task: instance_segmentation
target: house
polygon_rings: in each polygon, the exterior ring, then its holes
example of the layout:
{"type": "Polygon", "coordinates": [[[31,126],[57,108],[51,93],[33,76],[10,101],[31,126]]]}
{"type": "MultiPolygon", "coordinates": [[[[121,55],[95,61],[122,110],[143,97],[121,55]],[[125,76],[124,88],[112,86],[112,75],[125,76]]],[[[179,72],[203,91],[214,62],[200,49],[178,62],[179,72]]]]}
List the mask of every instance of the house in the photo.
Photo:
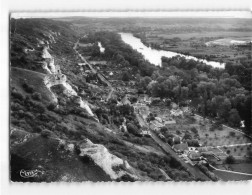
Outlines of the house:
{"type": "Polygon", "coordinates": [[[172,102],[171,105],[172,109],[177,109],[178,107],[178,105],[176,103],[172,102]]]}
{"type": "Polygon", "coordinates": [[[161,118],[159,117],[155,117],[155,121],[156,120],[160,123],[162,123],[163,122],[161,118]]]}
{"type": "Polygon", "coordinates": [[[122,104],[125,105],[131,105],[131,103],[128,99],[127,95],[125,95],[123,99],[121,101],[122,104]]]}
{"type": "Polygon", "coordinates": [[[149,123],[155,126],[153,127],[155,127],[159,129],[164,126],[163,124],[156,120],[154,120],[149,123]]]}
{"type": "Polygon", "coordinates": [[[78,46],[81,47],[89,47],[93,46],[93,43],[78,43],[78,46]]]}
{"type": "Polygon", "coordinates": [[[150,137],[151,136],[150,132],[146,130],[142,130],[142,132],[140,134],[143,136],[150,137]]]}
{"type": "Polygon", "coordinates": [[[185,112],[189,113],[190,111],[189,107],[185,106],[187,107],[182,107],[182,111],[185,112]]]}
{"type": "Polygon", "coordinates": [[[174,110],[176,109],[172,109],[170,112],[171,116],[176,116],[174,117],[183,116],[183,111],[179,109],[174,110]]]}
{"type": "Polygon", "coordinates": [[[188,144],[186,143],[182,143],[178,144],[173,145],[173,147],[172,147],[176,153],[181,153],[186,152],[190,149],[188,149],[188,144]]]}
{"type": "Polygon", "coordinates": [[[193,161],[200,161],[201,160],[201,156],[199,152],[195,151],[189,151],[188,154],[189,159],[191,159],[193,161]]]}
{"type": "Polygon", "coordinates": [[[160,127],[158,127],[154,124],[153,124],[151,121],[149,126],[152,130],[157,131],[161,130],[160,129],[160,127]]]}
{"type": "Polygon", "coordinates": [[[90,61],[88,62],[92,65],[107,65],[107,61],[90,61]]]}
{"type": "Polygon", "coordinates": [[[78,63],[79,66],[86,66],[88,64],[86,63],[78,63]]]}
{"type": "Polygon", "coordinates": [[[164,121],[164,125],[167,125],[176,124],[176,121],[174,119],[170,118],[166,118],[164,121]]]}

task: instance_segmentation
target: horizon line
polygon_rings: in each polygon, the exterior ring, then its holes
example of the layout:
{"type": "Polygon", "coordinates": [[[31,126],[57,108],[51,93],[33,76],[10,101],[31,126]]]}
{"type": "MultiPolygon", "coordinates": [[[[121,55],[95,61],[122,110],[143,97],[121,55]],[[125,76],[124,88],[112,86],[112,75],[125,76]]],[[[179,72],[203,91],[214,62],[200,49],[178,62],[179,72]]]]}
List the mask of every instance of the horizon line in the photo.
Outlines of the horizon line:
{"type": "Polygon", "coordinates": [[[72,12],[64,11],[59,12],[49,11],[48,12],[44,11],[33,12],[25,11],[20,12],[16,11],[10,12],[10,18],[17,18],[15,19],[22,18],[57,18],[76,17],[99,18],[132,18],[136,17],[141,18],[237,18],[252,19],[252,13],[249,11],[194,11],[182,10],[180,11],[81,11],[72,12]]]}

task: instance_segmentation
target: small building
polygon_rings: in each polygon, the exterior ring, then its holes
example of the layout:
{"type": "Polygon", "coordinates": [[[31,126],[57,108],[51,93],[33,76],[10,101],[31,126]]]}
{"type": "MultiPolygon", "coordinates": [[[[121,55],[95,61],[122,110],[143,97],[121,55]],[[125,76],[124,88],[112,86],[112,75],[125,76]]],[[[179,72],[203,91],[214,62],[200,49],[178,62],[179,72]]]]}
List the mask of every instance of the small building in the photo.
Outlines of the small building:
{"type": "Polygon", "coordinates": [[[155,117],[155,121],[156,120],[161,123],[163,122],[161,118],[159,117],[155,117]]]}
{"type": "Polygon", "coordinates": [[[182,143],[178,144],[173,145],[173,147],[172,147],[176,153],[180,153],[187,152],[189,150],[188,145],[187,143],[182,143]]]}
{"type": "Polygon", "coordinates": [[[131,103],[128,99],[127,95],[125,95],[123,99],[121,101],[122,104],[125,105],[131,105],[131,103]]]}
{"type": "Polygon", "coordinates": [[[150,132],[146,130],[142,130],[142,132],[140,134],[143,136],[150,137],[151,136],[150,132]]]}
{"type": "Polygon", "coordinates": [[[149,123],[151,124],[155,127],[157,127],[155,128],[159,130],[160,128],[164,126],[164,125],[156,120],[154,120],[149,123]]]}
{"type": "Polygon", "coordinates": [[[167,125],[176,124],[176,121],[172,119],[170,120],[168,120],[164,121],[164,125],[167,125]]]}
{"type": "Polygon", "coordinates": [[[107,61],[90,61],[88,62],[92,65],[107,65],[107,61]]]}
{"type": "Polygon", "coordinates": [[[176,103],[172,102],[171,105],[172,109],[178,109],[178,105],[176,103]]]}
{"type": "Polygon", "coordinates": [[[201,160],[201,156],[199,152],[195,151],[189,151],[188,154],[189,159],[191,159],[193,161],[200,161],[201,160]]]}
{"type": "Polygon", "coordinates": [[[183,116],[183,111],[179,109],[174,110],[176,109],[172,109],[170,112],[171,116],[180,117],[178,116],[183,116]]]}

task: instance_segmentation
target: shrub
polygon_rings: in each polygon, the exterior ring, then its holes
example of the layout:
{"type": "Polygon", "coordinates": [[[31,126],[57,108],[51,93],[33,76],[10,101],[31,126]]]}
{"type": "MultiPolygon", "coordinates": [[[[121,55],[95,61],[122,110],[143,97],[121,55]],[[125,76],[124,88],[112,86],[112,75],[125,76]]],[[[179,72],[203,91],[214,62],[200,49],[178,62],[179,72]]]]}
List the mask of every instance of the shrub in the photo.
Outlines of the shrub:
{"type": "Polygon", "coordinates": [[[12,96],[17,99],[22,100],[20,101],[24,100],[24,96],[22,94],[15,90],[14,89],[11,93],[12,96]]]}
{"type": "Polygon", "coordinates": [[[172,168],[177,168],[181,166],[181,163],[173,157],[171,157],[171,159],[169,163],[172,168]]]}
{"type": "Polygon", "coordinates": [[[27,93],[33,93],[34,92],[34,88],[31,86],[30,86],[26,83],[25,83],[22,85],[24,89],[27,93]]]}
{"type": "Polygon", "coordinates": [[[46,110],[45,106],[41,103],[39,102],[33,102],[33,107],[34,111],[38,112],[39,113],[44,113],[46,110]]]}
{"type": "Polygon", "coordinates": [[[24,109],[23,108],[23,106],[18,103],[11,103],[11,110],[16,111],[24,109]]]}
{"type": "Polygon", "coordinates": [[[167,143],[171,146],[175,145],[174,144],[173,140],[170,136],[167,141],[167,143]]]}
{"type": "Polygon", "coordinates": [[[194,139],[193,140],[189,140],[187,141],[188,145],[188,146],[193,147],[199,147],[199,143],[198,140],[194,139]]]}
{"type": "Polygon", "coordinates": [[[41,134],[42,137],[47,138],[52,135],[52,132],[48,130],[42,130],[40,134],[41,134]]]}
{"type": "Polygon", "coordinates": [[[168,128],[164,126],[160,128],[161,133],[164,133],[168,131],[168,128]]]}
{"type": "Polygon", "coordinates": [[[194,127],[192,127],[191,130],[194,134],[198,134],[198,130],[194,127]]]}
{"type": "Polygon", "coordinates": [[[251,150],[247,152],[248,158],[252,159],[252,151],[251,150]]]}
{"type": "Polygon", "coordinates": [[[128,132],[134,135],[139,135],[139,131],[135,125],[131,123],[128,123],[127,126],[128,132]]]}
{"type": "Polygon", "coordinates": [[[47,107],[48,110],[53,111],[57,106],[57,104],[55,103],[50,103],[47,107]]]}
{"type": "Polygon", "coordinates": [[[191,134],[187,131],[186,133],[185,131],[185,134],[183,138],[183,139],[187,140],[188,138],[188,140],[192,139],[192,138],[191,134]]]}
{"type": "Polygon", "coordinates": [[[39,101],[42,99],[41,94],[37,92],[36,92],[34,93],[33,93],[31,97],[32,97],[32,99],[39,101]]]}
{"type": "Polygon", "coordinates": [[[236,135],[235,132],[233,132],[233,131],[228,134],[232,137],[234,137],[236,135]]]}
{"type": "Polygon", "coordinates": [[[34,113],[33,115],[31,112],[25,112],[24,115],[26,117],[33,120],[34,119],[35,119],[34,113]]]}
{"type": "Polygon", "coordinates": [[[200,164],[197,165],[201,171],[207,175],[210,179],[214,181],[218,181],[218,177],[213,173],[208,170],[207,167],[203,166],[205,165],[198,165],[200,164]]]}
{"type": "Polygon", "coordinates": [[[235,163],[235,159],[232,155],[228,155],[230,156],[226,157],[225,162],[228,164],[234,164],[235,163]]]}
{"type": "Polygon", "coordinates": [[[36,126],[34,129],[35,132],[40,133],[44,130],[43,129],[42,126],[36,126]]]}
{"type": "Polygon", "coordinates": [[[180,144],[180,138],[178,137],[174,137],[174,142],[173,140],[174,144],[180,144]]]}

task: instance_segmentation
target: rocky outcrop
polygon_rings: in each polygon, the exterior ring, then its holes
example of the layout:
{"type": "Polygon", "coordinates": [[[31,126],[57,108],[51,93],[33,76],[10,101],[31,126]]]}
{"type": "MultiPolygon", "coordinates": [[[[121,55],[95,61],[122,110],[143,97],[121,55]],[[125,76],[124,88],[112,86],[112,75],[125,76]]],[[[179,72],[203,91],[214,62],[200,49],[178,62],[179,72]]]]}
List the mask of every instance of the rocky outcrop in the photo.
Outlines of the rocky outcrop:
{"type": "Polygon", "coordinates": [[[42,64],[42,68],[46,71],[47,74],[52,74],[51,70],[49,69],[46,61],[41,61],[43,62],[39,62],[42,64]]]}
{"type": "Polygon", "coordinates": [[[109,152],[107,148],[100,144],[93,144],[90,140],[86,139],[86,140],[78,144],[77,148],[81,151],[80,152],[79,156],[83,157],[87,157],[93,160],[95,164],[102,168],[111,178],[111,179],[116,180],[121,178],[124,176],[130,177],[133,180],[138,180],[138,178],[134,172],[135,172],[133,168],[129,165],[127,161],[121,159],[114,155],[109,152]]]}
{"type": "MultiPolygon", "coordinates": [[[[76,96],[77,98],[77,102],[81,108],[85,109],[89,115],[93,117],[95,116],[89,106],[88,102],[84,100],[83,100],[79,97],[77,93],[67,81],[67,77],[63,74],[61,72],[60,66],[54,64],[54,59],[51,55],[48,50],[49,48],[49,43],[54,43],[56,42],[54,37],[60,36],[60,33],[59,33],[51,31],[48,33],[44,33],[44,36],[46,36],[49,38],[49,42],[47,41],[45,41],[48,45],[43,47],[42,54],[42,58],[44,58],[44,61],[40,63],[42,63],[42,68],[45,70],[47,74],[44,79],[44,82],[46,86],[53,95],[54,99],[54,102],[57,98],[56,95],[51,91],[51,87],[57,85],[61,85],[65,88],[63,92],[67,97],[76,96]]],[[[96,117],[94,118],[98,121],[96,117]]],[[[40,41],[39,38],[38,41],[40,41]]]]}
{"type": "Polygon", "coordinates": [[[45,59],[51,59],[52,57],[48,51],[49,47],[48,49],[48,46],[45,46],[42,51],[42,56],[41,57],[45,59]]]}

